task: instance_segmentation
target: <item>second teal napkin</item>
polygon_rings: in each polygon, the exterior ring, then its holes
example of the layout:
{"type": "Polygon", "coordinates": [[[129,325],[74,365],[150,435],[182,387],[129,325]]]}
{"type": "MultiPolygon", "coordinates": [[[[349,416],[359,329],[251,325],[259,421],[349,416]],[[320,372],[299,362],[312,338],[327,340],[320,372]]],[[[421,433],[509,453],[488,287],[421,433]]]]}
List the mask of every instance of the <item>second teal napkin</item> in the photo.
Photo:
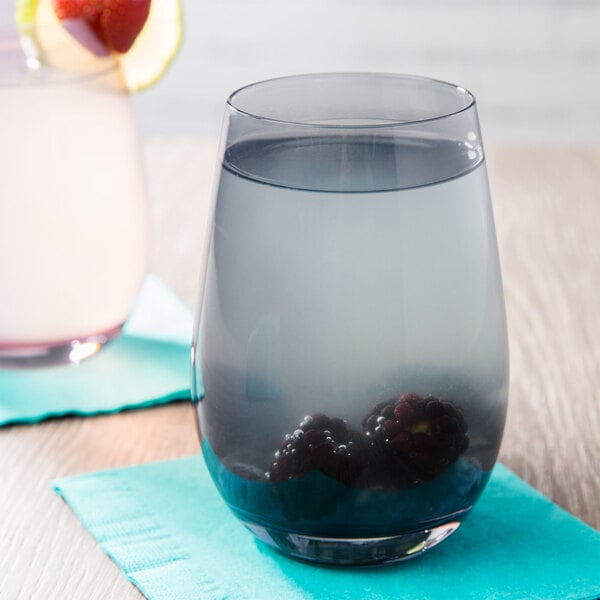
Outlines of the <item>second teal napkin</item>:
{"type": "Polygon", "coordinates": [[[483,600],[588,600],[600,598],[600,534],[557,507],[502,465],[496,465],[487,488],[469,518],[451,537],[425,555],[398,565],[376,569],[348,570],[316,567],[288,559],[259,542],[237,522],[216,492],[201,456],[76,476],[55,482],[55,490],[66,500],[87,529],[130,580],[151,600],[265,600],[274,599],[297,600],[483,600]]]}
{"type": "Polygon", "coordinates": [[[192,319],[190,312],[157,276],[150,275],[146,279],[135,308],[121,336],[109,344],[96,355],[75,365],[14,370],[0,368],[0,426],[15,423],[33,423],[44,419],[68,414],[89,415],[119,411],[128,408],[138,408],[190,397],[189,380],[192,319]]]}

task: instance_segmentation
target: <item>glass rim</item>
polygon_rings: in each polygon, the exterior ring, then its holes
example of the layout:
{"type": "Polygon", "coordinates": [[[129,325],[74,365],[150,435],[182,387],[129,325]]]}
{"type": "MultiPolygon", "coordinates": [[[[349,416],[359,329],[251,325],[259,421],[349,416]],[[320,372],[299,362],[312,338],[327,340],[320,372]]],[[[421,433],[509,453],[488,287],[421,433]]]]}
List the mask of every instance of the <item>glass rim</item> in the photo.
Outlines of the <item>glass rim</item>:
{"type": "Polygon", "coordinates": [[[29,87],[39,87],[59,85],[79,84],[102,78],[118,70],[118,65],[114,63],[101,65],[96,69],[86,72],[59,68],[42,62],[36,69],[27,65],[28,58],[17,38],[10,44],[0,45],[0,62],[4,60],[8,61],[12,58],[17,60],[22,58],[22,69],[18,69],[13,75],[7,77],[5,73],[0,73],[0,89],[17,89],[29,87]]]}
{"type": "Polygon", "coordinates": [[[251,83],[238,88],[229,95],[226,102],[227,108],[239,114],[252,119],[277,124],[326,129],[379,129],[405,127],[417,124],[444,120],[467,111],[475,107],[476,101],[474,94],[464,87],[447,81],[425,76],[387,72],[349,71],[342,71],[338,72],[320,72],[288,75],[266,79],[251,83]],[[360,77],[376,79],[393,79],[428,83],[440,88],[450,88],[465,95],[468,99],[466,105],[455,110],[443,111],[436,115],[419,119],[396,120],[383,123],[356,124],[340,123],[325,123],[321,122],[280,119],[259,114],[246,110],[236,105],[236,97],[245,92],[269,84],[295,80],[307,80],[317,78],[324,78],[331,79],[338,78],[347,80],[360,77]]]}

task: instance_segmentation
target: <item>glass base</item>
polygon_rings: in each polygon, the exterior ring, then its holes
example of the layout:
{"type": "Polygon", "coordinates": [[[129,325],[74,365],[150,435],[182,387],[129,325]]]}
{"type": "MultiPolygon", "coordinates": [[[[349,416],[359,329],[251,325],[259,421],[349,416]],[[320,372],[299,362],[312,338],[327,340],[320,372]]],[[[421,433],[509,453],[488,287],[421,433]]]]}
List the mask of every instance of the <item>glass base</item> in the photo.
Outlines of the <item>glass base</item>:
{"type": "Polygon", "coordinates": [[[83,360],[94,355],[105,345],[120,334],[123,324],[105,331],[71,340],[52,343],[7,345],[0,343],[0,368],[29,368],[46,367],[67,364],[78,364],[83,360]]]}
{"type": "Polygon", "coordinates": [[[453,521],[432,528],[392,537],[344,539],[313,537],[284,532],[244,522],[243,524],[262,541],[286,555],[303,560],[333,566],[361,566],[365,567],[391,564],[418,556],[437,545],[458,529],[461,521],[453,521]]]}

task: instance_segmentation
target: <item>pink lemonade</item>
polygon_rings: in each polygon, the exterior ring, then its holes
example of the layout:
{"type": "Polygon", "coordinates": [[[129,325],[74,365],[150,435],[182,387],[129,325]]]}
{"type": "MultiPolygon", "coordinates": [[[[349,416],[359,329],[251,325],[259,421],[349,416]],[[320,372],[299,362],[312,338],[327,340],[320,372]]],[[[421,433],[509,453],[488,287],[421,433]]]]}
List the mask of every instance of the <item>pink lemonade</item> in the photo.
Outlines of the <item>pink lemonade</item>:
{"type": "Polygon", "coordinates": [[[46,355],[48,350],[92,337],[100,344],[119,331],[131,308],[146,269],[148,238],[148,208],[141,158],[129,96],[110,83],[117,73],[109,71],[99,75],[72,77],[34,73],[16,82],[0,83],[0,130],[3,134],[0,146],[0,278],[2,289],[0,308],[0,359],[46,355]]]}

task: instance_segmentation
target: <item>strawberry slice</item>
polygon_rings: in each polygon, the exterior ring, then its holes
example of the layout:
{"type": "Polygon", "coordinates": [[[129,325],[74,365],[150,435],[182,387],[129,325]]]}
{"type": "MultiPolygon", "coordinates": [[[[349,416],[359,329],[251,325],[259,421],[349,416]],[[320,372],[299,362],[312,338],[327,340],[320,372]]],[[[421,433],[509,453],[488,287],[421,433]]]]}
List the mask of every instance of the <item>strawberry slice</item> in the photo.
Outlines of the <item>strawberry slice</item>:
{"type": "Polygon", "coordinates": [[[118,52],[123,53],[127,52],[133,44],[144,25],[148,16],[150,7],[150,0],[105,0],[106,9],[102,12],[100,19],[101,25],[108,43],[109,47],[118,52]]]}
{"type": "Polygon", "coordinates": [[[63,23],[66,29],[95,54],[99,54],[97,45],[86,43],[82,37],[74,32],[81,32],[84,28],[87,32],[92,31],[96,37],[108,51],[126,53],[132,46],[147,20],[150,8],[150,0],[53,0],[53,5],[57,16],[63,23]],[[77,27],[78,23],[86,28],[77,27]]]}

